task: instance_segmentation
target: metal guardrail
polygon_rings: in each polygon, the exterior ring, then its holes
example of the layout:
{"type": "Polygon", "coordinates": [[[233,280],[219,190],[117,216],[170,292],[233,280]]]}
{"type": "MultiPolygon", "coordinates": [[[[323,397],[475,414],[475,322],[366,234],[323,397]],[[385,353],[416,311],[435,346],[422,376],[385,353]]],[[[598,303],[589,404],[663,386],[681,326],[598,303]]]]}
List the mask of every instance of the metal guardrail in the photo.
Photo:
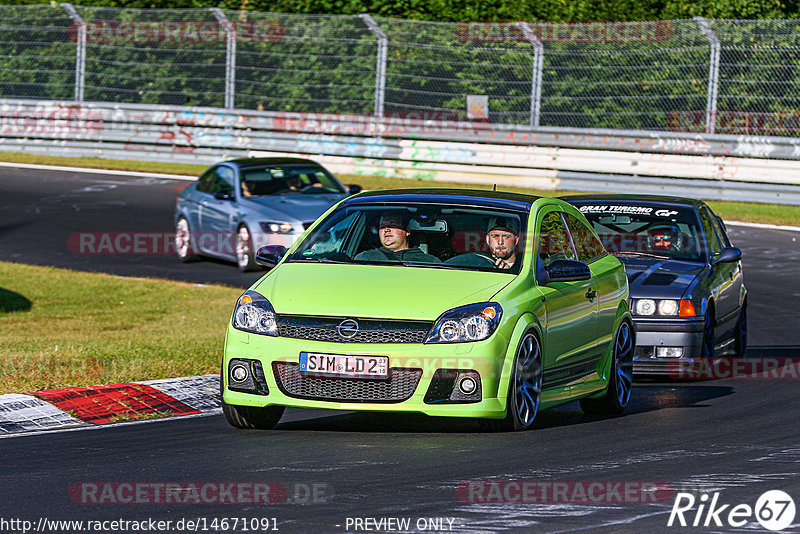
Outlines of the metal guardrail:
{"type": "Polygon", "coordinates": [[[247,111],[233,113],[224,109],[18,100],[0,100],[0,151],[206,164],[222,159],[258,155],[306,155],[322,161],[337,173],[374,174],[431,180],[514,185],[559,190],[640,191],[698,196],[702,198],[800,204],[800,140],[788,138],[763,138],[636,131],[577,130],[511,127],[477,129],[470,123],[410,121],[400,124],[389,118],[247,111]]]}

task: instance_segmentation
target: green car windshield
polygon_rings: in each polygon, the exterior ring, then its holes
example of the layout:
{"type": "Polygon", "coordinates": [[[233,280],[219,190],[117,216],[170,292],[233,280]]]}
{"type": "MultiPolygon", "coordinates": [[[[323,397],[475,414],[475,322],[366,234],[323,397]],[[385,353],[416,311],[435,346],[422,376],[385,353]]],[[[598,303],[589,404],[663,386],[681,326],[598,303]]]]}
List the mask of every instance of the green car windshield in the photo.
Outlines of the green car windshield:
{"type": "Polygon", "coordinates": [[[287,259],[287,263],[298,262],[311,262],[382,265],[495,272],[518,274],[524,253],[524,237],[528,213],[479,207],[429,203],[407,204],[360,204],[346,205],[333,212],[306,236],[287,259]],[[505,248],[495,246],[494,255],[487,237],[491,229],[493,234],[505,233],[505,248]],[[383,235],[385,227],[396,228],[395,238],[407,240],[398,248],[383,235]]]}

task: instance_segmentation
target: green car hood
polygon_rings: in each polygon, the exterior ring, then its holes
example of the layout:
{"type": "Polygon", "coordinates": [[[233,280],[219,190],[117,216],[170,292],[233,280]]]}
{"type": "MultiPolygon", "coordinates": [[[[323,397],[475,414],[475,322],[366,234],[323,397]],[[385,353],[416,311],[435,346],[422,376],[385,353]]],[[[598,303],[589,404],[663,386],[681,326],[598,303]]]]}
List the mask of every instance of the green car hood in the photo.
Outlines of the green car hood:
{"type": "Polygon", "coordinates": [[[271,302],[277,314],[287,314],[358,317],[362,318],[379,317],[403,319],[434,320],[445,311],[453,307],[490,300],[496,293],[516,278],[510,274],[394,266],[317,264],[309,263],[287,263],[279,266],[254,288],[271,302]]]}

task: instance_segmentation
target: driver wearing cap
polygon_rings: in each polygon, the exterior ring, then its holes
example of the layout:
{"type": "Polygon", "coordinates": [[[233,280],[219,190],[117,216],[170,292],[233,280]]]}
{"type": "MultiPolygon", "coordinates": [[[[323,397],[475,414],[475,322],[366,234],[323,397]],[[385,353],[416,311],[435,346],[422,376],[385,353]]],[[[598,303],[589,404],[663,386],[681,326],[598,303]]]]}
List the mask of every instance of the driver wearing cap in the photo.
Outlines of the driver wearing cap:
{"type": "Polygon", "coordinates": [[[355,256],[354,261],[388,261],[411,262],[441,263],[440,259],[424,252],[417,246],[410,247],[408,241],[410,234],[408,230],[409,222],[409,217],[407,213],[402,211],[387,211],[382,214],[379,226],[379,236],[382,246],[378,248],[361,252],[355,256]]]}
{"type": "Polygon", "coordinates": [[[500,269],[511,269],[516,262],[516,248],[519,241],[519,223],[515,218],[509,217],[494,217],[490,219],[487,229],[486,241],[489,247],[495,266],[500,269]]]}

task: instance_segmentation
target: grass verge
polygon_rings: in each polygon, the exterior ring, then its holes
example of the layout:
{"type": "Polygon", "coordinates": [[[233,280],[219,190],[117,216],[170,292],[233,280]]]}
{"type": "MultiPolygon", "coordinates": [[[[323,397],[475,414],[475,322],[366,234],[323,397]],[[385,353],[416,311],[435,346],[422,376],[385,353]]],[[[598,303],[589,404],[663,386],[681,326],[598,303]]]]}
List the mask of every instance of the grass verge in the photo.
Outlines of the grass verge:
{"type": "MultiPolygon", "coordinates": [[[[185,174],[189,176],[199,176],[206,167],[196,165],[130,161],[90,158],[70,158],[11,153],[0,153],[0,161],[48,165],[70,166],[116,170],[178,174],[185,174]]],[[[714,201],[707,201],[713,210],[725,220],[731,220],[793,226],[800,226],[800,206],[791,206],[772,204],[714,201]]],[[[340,175],[339,178],[345,183],[356,183],[367,189],[392,189],[412,187],[449,187],[481,189],[490,189],[491,186],[470,185],[423,180],[416,180],[357,175],[340,175]]],[[[549,197],[573,194],[578,192],[543,190],[502,186],[502,190],[519,192],[549,197]]]]}
{"type": "Polygon", "coordinates": [[[164,280],[132,278],[0,262],[0,355],[0,393],[23,392],[71,386],[83,386],[212,373],[218,372],[222,354],[227,319],[241,290],[222,286],[202,286],[164,280]]]}

